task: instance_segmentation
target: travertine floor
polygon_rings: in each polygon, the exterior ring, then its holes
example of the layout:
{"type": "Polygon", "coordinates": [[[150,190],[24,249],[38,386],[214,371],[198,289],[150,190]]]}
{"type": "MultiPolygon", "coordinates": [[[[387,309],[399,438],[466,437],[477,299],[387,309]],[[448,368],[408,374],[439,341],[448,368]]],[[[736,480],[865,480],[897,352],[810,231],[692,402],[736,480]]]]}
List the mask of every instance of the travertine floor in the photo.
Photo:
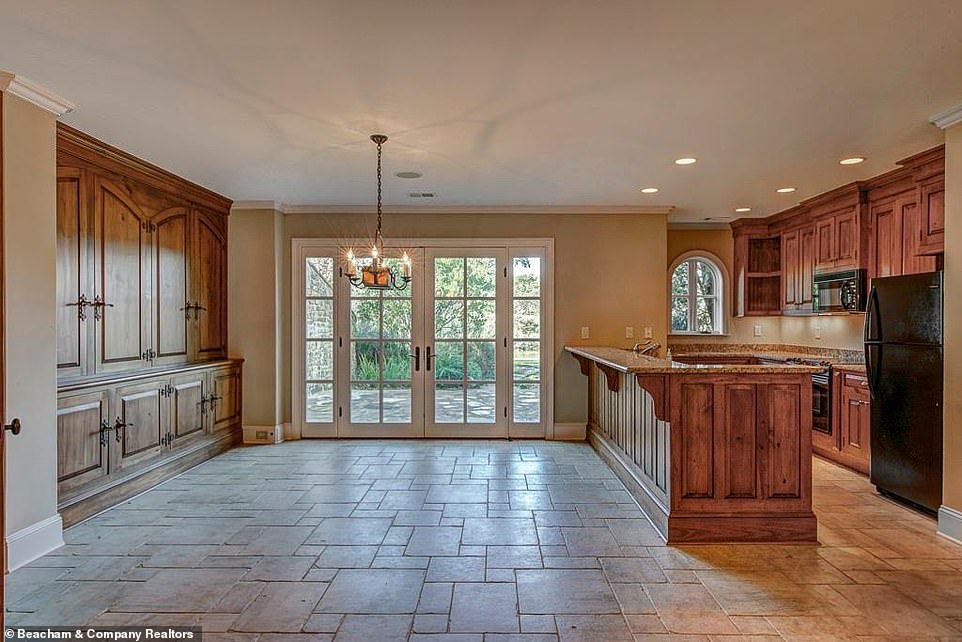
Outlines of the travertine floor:
{"type": "Polygon", "coordinates": [[[644,640],[685,633],[672,639],[962,639],[962,548],[934,535],[935,522],[878,497],[864,478],[817,460],[816,495],[821,545],[665,547],[617,480],[587,445],[544,442],[413,442],[303,441],[231,451],[66,533],[68,545],[7,578],[8,624],[202,624],[210,641],[223,632],[231,639],[442,640],[644,640]]]}

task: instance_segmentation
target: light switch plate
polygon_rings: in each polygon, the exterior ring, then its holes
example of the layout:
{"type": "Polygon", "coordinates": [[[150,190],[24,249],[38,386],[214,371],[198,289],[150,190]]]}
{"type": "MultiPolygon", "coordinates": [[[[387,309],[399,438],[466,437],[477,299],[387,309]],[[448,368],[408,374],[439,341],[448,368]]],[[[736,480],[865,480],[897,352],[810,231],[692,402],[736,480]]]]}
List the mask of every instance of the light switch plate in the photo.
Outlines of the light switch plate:
{"type": "Polygon", "coordinates": [[[814,333],[816,341],[817,340],[821,340],[821,326],[816,325],[814,328],[814,333]]]}
{"type": "Polygon", "coordinates": [[[645,327],[644,330],[644,338],[649,339],[653,338],[653,331],[651,327],[645,327]]]}
{"type": "Polygon", "coordinates": [[[588,326],[585,326],[581,327],[581,338],[584,339],[588,339],[590,336],[589,328],[588,326]]]}
{"type": "Polygon", "coordinates": [[[763,333],[763,329],[762,325],[758,324],[755,324],[753,328],[753,332],[755,337],[761,337],[763,333]]]}
{"type": "Polygon", "coordinates": [[[626,326],[625,331],[625,338],[629,339],[634,338],[634,330],[633,326],[626,326]]]}

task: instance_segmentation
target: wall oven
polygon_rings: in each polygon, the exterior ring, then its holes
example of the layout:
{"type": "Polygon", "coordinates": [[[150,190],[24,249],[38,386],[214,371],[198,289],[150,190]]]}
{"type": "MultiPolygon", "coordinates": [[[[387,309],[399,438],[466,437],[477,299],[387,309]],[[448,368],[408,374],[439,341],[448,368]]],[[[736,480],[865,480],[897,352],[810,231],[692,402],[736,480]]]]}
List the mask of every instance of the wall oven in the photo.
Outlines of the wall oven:
{"type": "Polygon", "coordinates": [[[831,405],[831,368],[826,368],[823,372],[813,373],[812,378],[812,398],[813,412],[812,423],[813,429],[828,435],[832,434],[831,405]]]}
{"type": "Polygon", "coordinates": [[[847,271],[816,274],[813,283],[814,312],[821,314],[865,312],[866,306],[866,269],[857,269],[847,271]]]}

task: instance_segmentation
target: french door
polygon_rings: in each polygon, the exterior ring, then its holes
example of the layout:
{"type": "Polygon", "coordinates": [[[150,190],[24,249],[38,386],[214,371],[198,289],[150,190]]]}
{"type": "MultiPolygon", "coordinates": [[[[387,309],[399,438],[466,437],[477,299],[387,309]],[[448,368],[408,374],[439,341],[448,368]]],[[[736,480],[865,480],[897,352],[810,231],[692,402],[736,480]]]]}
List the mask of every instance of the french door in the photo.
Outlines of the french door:
{"type": "MultiPolygon", "coordinates": [[[[294,251],[294,413],[303,437],[500,437],[515,436],[536,437],[545,435],[546,384],[543,347],[544,334],[545,254],[542,248],[482,247],[404,247],[412,260],[412,282],[405,291],[355,289],[343,275],[343,250],[336,247],[306,246],[294,251]]],[[[387,256],[400,256],[403,249],[386,247],[387,256]]]]}

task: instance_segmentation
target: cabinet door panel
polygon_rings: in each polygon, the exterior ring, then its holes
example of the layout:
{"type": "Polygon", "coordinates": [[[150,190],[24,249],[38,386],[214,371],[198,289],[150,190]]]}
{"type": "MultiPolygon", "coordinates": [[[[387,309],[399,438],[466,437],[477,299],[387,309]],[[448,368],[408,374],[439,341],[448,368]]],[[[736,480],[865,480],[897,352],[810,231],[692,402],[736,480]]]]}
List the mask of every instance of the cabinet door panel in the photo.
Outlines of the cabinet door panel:
{"type": "Polygon", "coordinates": [[[901,274],[914,274],[934,271],[936,267],[936,258],[932,256],[926,256],[920,255],[921,233],[921,224],[917,199],[913,198],[899,201],[898,205],[901,215],[901,237],[902,269],[901,274]]]}
{"type": "Polygon", "coordinates": [[[873,243],[873,264],[872,277],[880,277],[895,276],[901,274],[901,220],[894,201],[873,205],[872,212],[872,218],[874,226],[873,243]]]}
{"type": "Polygon", "coordinates": [[[192,300],[201,307],[195,311],[194,329],[195,337],[194,356],[198,359],[220,358],[226,355],[227,331],[226,298],[227,284],[226,238],[213,218],[197,210],[195,214],[194,250],[192,266],[194,289],[192,300]]]}
{"type": "Polygon", "coordinates": [[[229,428],[240,422],[241,418],[241,370],[235,367],[220,368],[212,373],[211,389],[213,394],[213,401],[208,407],[208,411],[211,415],[211,430],[217,431],[229,428]]]}
{"type": "Polygon", "coordinates": [[[97,293],[107,305],[101,309],[97,327],[97,372],[103,372],[142,367],[142,353],[150,345],[149,336],[150,320],[147,305],[149,289],[149,247],[146,217],[122,189],[105,180],[97,180],[96,185],[95,226],[96,279],[97,293]]]}
{"type": "Polygon", "coordinates": [[[924,184],[920,187],[921,227],[921,235],[920,250],[927,254],[944,252],[944,229],[945,225],[944,204],[944,180],[939,180],[924,184]]]}
{"type": "Polygon", "coordinates": [[[816,222],[815,235],[815,254],[816,264],[819,269],[830,269],[834,267],[836,262],[836,246],[834,218],[830,218],[816,222]]]}
{"type": "Polygon", "coordinates": [[[82,296],[88,300],[93,298],[93,289],[90,282],[89,233],[89,208],[87,202],[86,178],[83,170],[61,166],[57,173],[57,347],[58,378],[85,374],[87,366],[87,349],[92,318],[89,308],[82,309],[76,305],[82,296]]]}
{"type": "Polygon", "coordinates": [[[804,310],[811,310],[813,302],[813,284],[815,265],[815,231],[811,229],[801,231],[800,242],[800,261],[798,273],[798,303],[804,310]]]}
{"type": "Polygon", "coordinates": [[[855,268],[858,262],[857,250],[859,234],[857,213],[853,212],[837,215],[834,219],[835,257],[835,264],[837,268],[855,268]]]}
{"type": "Polygon", "coordinates": [[[82,488],[104,478],[109,471],[107,446],[101,444],[100,432],[101,422],[107,418],[109,393],[105,391],[73,395],[60,398],[58,402],[57,419],[58,487],[59,497],[61,501],[82,488]]]}
{"type": "Polygon", "coordinates": [[[188,357],[188,321],[185,309],[188,300],[189,228],[188,209],[181,206],[163,212],[152,219],[153,226],[154,306],[154,339],[157,365],[166,365],[186,362],[188,357]]]}
{"type": "Polygon", "coordinates": [[[799,241],[799,233],[796,231],[782,235],[782,261],[783,305],[784,309],[794,309],[798,301],[798,287],[800,254],[799,241]]]}
{"type": "Polygon", "coordinates": [[[798,498],[802,496],[802,453],[800,449],[798,436],[803,433],[803,426],[810,429],[810,423],[805,425],[801,418],[800,400],[803,396],[797,385],[783,384],[766,385],[768,398],[768,428],[766,497],[771,498],[798,498]]]}
{"type": "Polygon", "coordinates": [[[171,406],[171,424],[169,429],[173,436],[175,447],[180,446],[204,434],[204,413],[203,402],[206,391],[206,376],[204,372],[186,374],[172,377],[171,381],[172,391],[170,400],[171,406]]]}
{"type": "Polygon", "coordinates": [[[125,426],[120,433],[120,441],[111,440],[115,453],[113,471],[125,471],[148,462],[162,452],[161,440],[168,424],[166,399],[159,394],[165,382],[152,381],[118,388],[115,394],[116,405],[115,414],[125,426]]]}

